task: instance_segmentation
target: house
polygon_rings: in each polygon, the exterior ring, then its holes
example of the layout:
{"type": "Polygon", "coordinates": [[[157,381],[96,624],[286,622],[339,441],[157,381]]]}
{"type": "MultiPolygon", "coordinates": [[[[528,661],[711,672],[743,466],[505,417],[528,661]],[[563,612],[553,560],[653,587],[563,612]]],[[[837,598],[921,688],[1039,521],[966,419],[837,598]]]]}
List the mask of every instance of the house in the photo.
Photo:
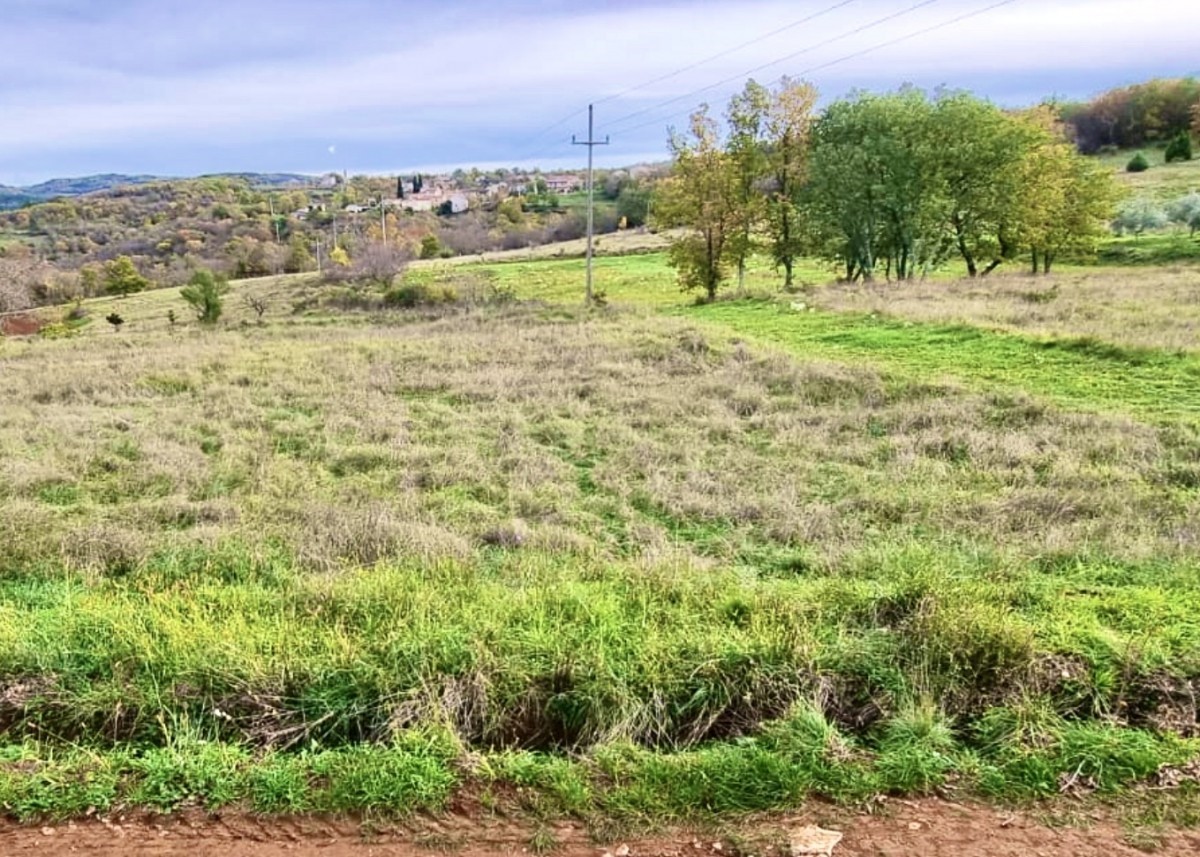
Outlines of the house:
{"type": "Polygon", "coordinates": [[[451,194],[446,201],[449,205],[449,210],[451,214],[457,214],[465,212],[469,210],[470,205],[468,197],[464,194],[451,194]]]}
{"type": "Polygon", "coordinates": [[[544,179],[546,186],[547,192],[556,194],[569,193],[579,189],[582,183],[577,176],[566,174],[557,174],[555,175],[547,175],[544,179]]]}
{"type": "Polygon", "coordinates": [[[349,204],[344,207],[344,212],[351,214],[360,214],[368,211],[368,207],[357,204],[349,204]]]}

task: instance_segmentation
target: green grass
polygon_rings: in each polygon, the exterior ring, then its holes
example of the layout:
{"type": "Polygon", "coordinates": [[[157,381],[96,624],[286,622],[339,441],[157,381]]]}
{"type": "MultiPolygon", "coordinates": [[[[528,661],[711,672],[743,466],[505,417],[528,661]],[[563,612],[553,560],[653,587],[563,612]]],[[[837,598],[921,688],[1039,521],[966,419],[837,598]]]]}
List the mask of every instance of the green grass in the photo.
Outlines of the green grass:
{"type": "Polygon", "coordinates": [[[920,324],[887,317],[819,313],[769,301],[721,302],[688,310],[688,317],[720,326],[731,334],[777,344],[798,355],[863,363],[935,382],[950,378],[985,389],[1033,394],[1072,408],[1120,411],[1151,420],[1180,419],[1195,423],[1200,417],[1200,356],[1141,348],[1125,348],[1089,338],[1040,340],[963,325],[920,324]]]}
{"type": "Polygon", "coordinates": [[[1167,232],[1147,234],[1140,236],[1113,237],[1103,242],[1100,247],[1097,260],[1101,264],[1128,265],[1164,265],[1200,261],[1200,235],[1192,237],[1185,230],[1174,230],[1167,232]]]}
{"type": "MultiPolygon", "coordinates": [[[[340,311],[311,279],[238,284],[218,329],[169,328],[162,317],[177,293],[87,303],[93,316],[117,305],[130,321],[120,334],[89,326],[72,339],[5,342],[0,351],[0,730],[0,809],[21,820],[121,809],[242,806],[260,812],[439,812],[463,789],[546,819],[561,815],[650,823],[798,807],[811,794],[854,803],[880,793],[930,794],[949,784],[969,794],[1001,799],[1054,797],[1065,782],[1111,794],[1200,755],[1192,688],[1200,678],[1200,509],[1199,358],[1190,352],[1062,335],[1053,340],[980,326],[808,309],[823,296],[689,305],[660,254],[599,259],[596,273],[614,307],[582,309],[579,260],[413,270],[415,282],[482,282],[525,301],[464,306],[340,311]],[[271,298],[261,327],[238,304],[247,288],[271,298]]],[[[749,284],[759,290],[778,281],[757,263],[749,284]]],[[[555,846],[545,825],[531,848],[555,846]]]]}

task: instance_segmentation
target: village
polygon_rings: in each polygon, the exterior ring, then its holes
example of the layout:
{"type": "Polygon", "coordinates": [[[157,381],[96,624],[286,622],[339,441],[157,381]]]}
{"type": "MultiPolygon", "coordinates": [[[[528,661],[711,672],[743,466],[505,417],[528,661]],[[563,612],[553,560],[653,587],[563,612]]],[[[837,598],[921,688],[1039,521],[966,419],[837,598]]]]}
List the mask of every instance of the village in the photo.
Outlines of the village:
{"type": "Polygon", "coordinates": [[[448,216],[465,213],[473,208],[494,206],[508,197],[536,197],[547,199],[580,191],[584,188],[584,180],[576,174],[529,174],[501,171],[497,173],[471,175],[460,170],[455,173],[426,176],[418,173],[408,177],[397,177],[392,196],[374,196],[361,201],[339,199],[337,191],[348,186],[350,180],[345,174],[329,173],[317,179],[317,186],[311,190],[308,205],[291,212],[290,217],[303,222],[314,212],[339,212],[352,216],[365,214],[383,209],[411,213],[428,212],[448,216]]]}

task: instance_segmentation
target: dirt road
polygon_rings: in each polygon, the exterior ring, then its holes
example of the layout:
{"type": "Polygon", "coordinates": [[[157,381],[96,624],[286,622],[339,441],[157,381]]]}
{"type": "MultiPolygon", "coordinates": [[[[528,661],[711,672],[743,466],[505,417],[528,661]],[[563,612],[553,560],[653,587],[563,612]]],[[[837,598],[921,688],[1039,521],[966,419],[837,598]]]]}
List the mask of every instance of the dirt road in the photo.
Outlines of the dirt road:
{"type": "MultiPolygon", "coordinates": [[[[1146,852],[1134,844],[1168,857],[1200,854],[1200,831],[1173,832],[1157,839],[1126,832],[1110,820],[1083,814],[1083,824],[1048,827],[1027,814],[933,801],[889,803],[883,814],[853,815],[824,807],[786,818],[773,818],[746,825],[723,837],[712,832],[683,832],[598,846],[580,825],[565,824],[539,834],[538,841],[561,857],[604,857],[605,853],[634,857],[710,857],[743,853],[787,854],[788,831],[814,823],[844,832],[844,839],[833,851],[834,857],[1093,857],[1132,857],[1146,852]]],[[[49,826],[0,826],[0,855],[138,855],[204,857],[426,857],[451,854],[475,857],[534,853],[534,830],[526,823],[454,816],[381,831],[357,822],[321,818],[261,819],[238,814],[195,815],[162,818],[90,820],[49,826]]]]}

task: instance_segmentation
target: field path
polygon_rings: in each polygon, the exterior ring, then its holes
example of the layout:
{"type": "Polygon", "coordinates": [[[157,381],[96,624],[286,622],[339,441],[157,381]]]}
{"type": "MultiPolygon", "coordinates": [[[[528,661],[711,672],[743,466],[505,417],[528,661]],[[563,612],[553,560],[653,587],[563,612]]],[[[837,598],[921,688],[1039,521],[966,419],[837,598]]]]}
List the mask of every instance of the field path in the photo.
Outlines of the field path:
{"type": "MultiPolygon", "coordinates": [[[[197,815],[155,819],[90,821],[46,827],[0,826],[0,853],[50,855],[87,854],[102,857],[135,854],[139,855],[209,857],[430,857],[449,854],[479,857],[532,853],[529,827],[502,819],[456,816],[423,822],[413,827],[374,834],[356,822],[315,817],[267,820],[232,813],[211,817],[197,815]]],[[[1093,814],[1080,815],[1088,823],[1049,827],[1020,812],[932,801],[893,801],[885,814],[852,816],[829,808],[790,817],[777,817],[738,827],[739,848],[711,833],[683,832],[627,841],[629,857],[692,857],[746,853],[781,855],[788,831],[818,821],[845,834],[833,857],[1076,857],[1127,857],[1144,853],[1130,844],[1120,827],[1107,818],[1093,814]]],[[[552,830],[558,846],[549,853],[565,857],[603,857],[608,853],[625,853],[618,842],[606,847],[594,844],[580,825],[562,824],[552,830]]],[[[1173,832],[1154,842],[1154,853],[1167,857],[1200,854],[1200,832],[1173,832]]]]}

